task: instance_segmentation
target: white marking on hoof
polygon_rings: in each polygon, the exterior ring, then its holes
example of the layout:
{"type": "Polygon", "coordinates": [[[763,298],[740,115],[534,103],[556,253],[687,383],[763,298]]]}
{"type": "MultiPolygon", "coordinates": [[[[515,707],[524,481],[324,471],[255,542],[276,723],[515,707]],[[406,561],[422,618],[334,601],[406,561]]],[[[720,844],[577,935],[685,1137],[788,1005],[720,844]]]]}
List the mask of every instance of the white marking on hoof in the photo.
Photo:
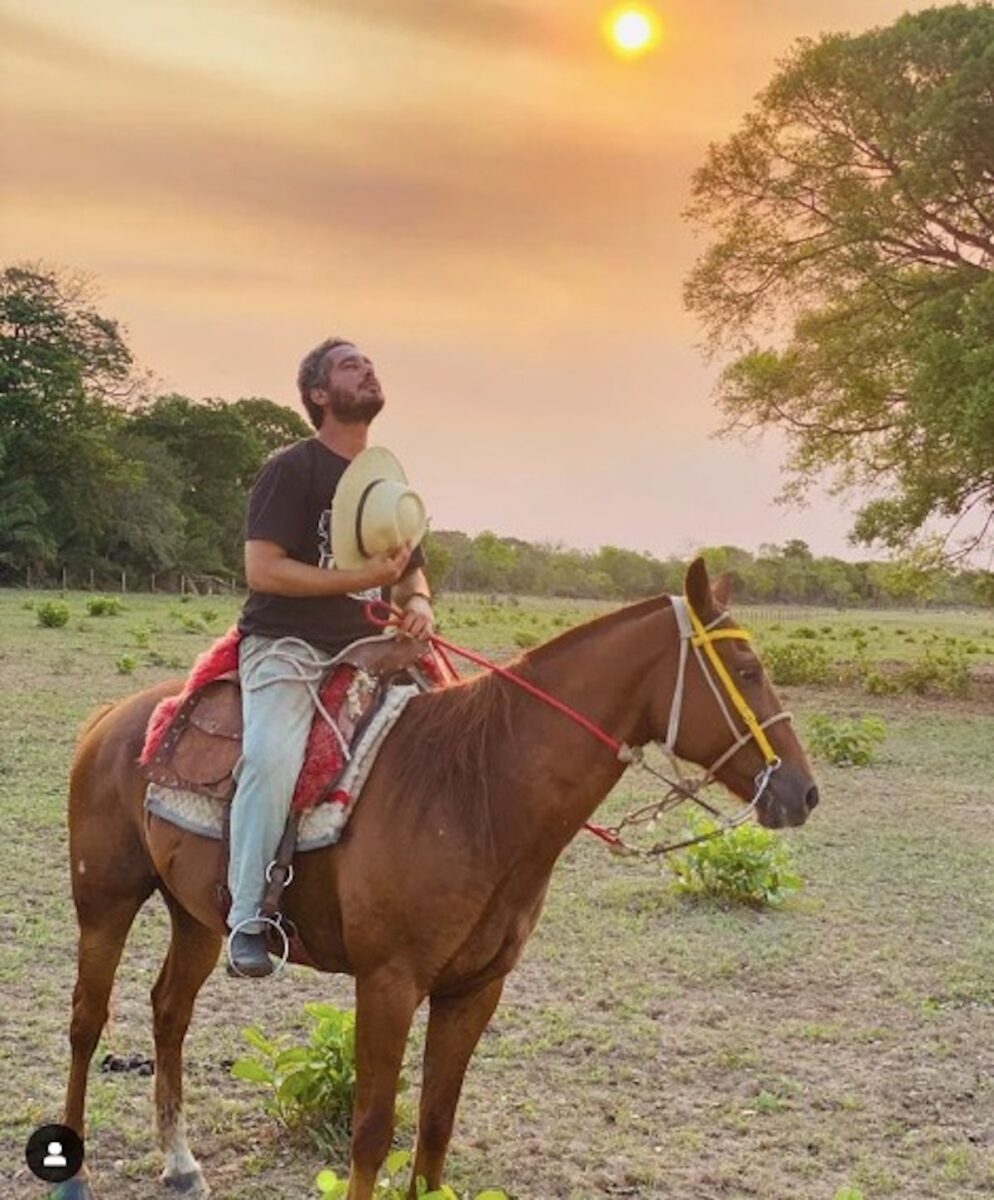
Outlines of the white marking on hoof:
{"type": "Polygon", "coordinates": [[[185,1124],[183,1115],[179,1113],[167,1131],[165,1150],[165,1164],[160,1180],[167,1188],[191,1196],[209,1196],[209,1190],[198,1163],[188,1146],[185,1134],[185,1124]]]}
{"type": "Polygon", "coordinates": [[[176,1176],[162,1176],[162,1182],[167,1189],[181,1195],[202,1199],[210,1196],[210,1190],[199,1168],[194,1171],[176,1176]]]}

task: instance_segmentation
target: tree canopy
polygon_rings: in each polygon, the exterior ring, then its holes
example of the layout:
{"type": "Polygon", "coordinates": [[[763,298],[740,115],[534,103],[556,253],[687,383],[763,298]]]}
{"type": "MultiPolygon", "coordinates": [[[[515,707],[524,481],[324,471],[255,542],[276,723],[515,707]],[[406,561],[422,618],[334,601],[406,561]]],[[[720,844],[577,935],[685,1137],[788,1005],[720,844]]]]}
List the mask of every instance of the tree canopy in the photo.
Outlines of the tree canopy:
{"type": "Polygon", "coordinates": [[[941,529],[945,554],[965,554],[991,543],[994,526],[994,8],[956,4],[904,16],[890,26],[859,35],[833,34],[797,42],[734,136],[712,147],[694,176],[688,217],[716,234],[685,282],[685,302],[704,324],[709,356],[732,354],[717,387],[727,434],[778,428],[789,437],[786,497],[800,498],[810,483],[826,478],[856,499],[854,539],[900,549],[941,529]]]}
{"type": "Polygon", "coordinates": [[[92,287],[85,280],[41,266],[13,266],[0,275],[0,576],[20,575],[27,567],[40,577],[58,567],[101,569],[113,564],[151,571],[180,567],[184,572],[238,572],[241,568],[241,530],[246,493],[257,470],[271,451],[309,434],[311,428],[299,415],[265,398],[195,401],[179,395],[148,395],[146,378],[138,373],[120,326],[96,311],[92,287]]]}

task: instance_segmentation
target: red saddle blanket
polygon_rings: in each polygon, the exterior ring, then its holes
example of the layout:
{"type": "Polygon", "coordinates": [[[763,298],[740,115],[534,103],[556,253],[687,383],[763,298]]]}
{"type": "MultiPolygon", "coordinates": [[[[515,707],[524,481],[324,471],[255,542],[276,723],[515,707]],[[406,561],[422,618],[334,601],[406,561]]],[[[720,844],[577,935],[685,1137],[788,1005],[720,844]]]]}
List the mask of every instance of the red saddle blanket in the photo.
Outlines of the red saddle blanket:
{"type": "MultiPolygon", "coordinates": [[[[240,633],[236,627],[228,631],[197,659],[180,693],[160,701],[150,718],[139,762],[155,782],[201,792],[217,799],[230,799],[235,787],[229,773],[240,752],[240,702],[236,696],[240,633]],[[163,765],[189,728],[201,742],[196,759],[201,765],[206,760],[219,764],[215,770],[199,770],[195,781],[178,768],[163,765]],[[203,705],[213,715],[198,723],[196,705],[213,695],[212,703],[203,705]]],[[[339,737],[317,710],[311,726],[304,763],[297,781],[291,806],[303,812],[324,801],[348,803],[348,795],[336,792],[334,785],[346,765],[341,740],[349,744],[360,720],[374,701],[369,677],[359,682],[356,677],[363,668],[347,661],[329,669],[317,690],[325,711],[337,719],[339,737]],[[356,690],[354,683],[365,685],[356,690]]],[[[430,686],[443,686],[452,681],[430,650],[417,659],[416,668],[430,686]]]]}

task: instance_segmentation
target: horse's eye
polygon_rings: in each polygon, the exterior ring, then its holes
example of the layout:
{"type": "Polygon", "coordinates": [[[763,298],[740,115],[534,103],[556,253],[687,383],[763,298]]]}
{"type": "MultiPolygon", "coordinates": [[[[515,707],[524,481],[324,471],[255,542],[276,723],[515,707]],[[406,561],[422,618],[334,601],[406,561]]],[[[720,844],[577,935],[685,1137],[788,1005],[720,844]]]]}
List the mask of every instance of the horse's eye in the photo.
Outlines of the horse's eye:
{"type": "Polygon", "coordinates": [[[747,682],[759,682],[761,675],[759,667],[746,667],[739,669],[738,673],[741,679],[747,682]]]}

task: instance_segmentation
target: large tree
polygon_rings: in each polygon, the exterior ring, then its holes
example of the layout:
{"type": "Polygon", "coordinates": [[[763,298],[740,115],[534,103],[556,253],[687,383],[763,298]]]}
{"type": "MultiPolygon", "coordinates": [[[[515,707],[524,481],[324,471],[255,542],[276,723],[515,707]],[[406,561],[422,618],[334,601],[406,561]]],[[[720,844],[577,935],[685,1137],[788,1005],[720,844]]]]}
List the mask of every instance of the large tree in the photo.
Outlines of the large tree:
{"type": "Polygon", "coordinates": [[[0,571],[31,565],[43,570],[57,562],[79,562],[96,554],[104,526],[114,511],[117,488],[129,475],[111,440],[121,415],[118,404],[132,394],[136,381],[131,356],[118,325],[94,308],[92,286],[83,278],[37,265],[6,267],[0,278],[0,571]]]}
{"type": "Polygon", "coordinates": [[[853,537],[899,549],[941,529],[946,553],[964,553],[990,543],[994,522],[994,8],[987,3],[925,10],[858,36],[835,34],[797,42],[734,136],[710,149],[693,179],[689,218],[715,232],[685,284],[685,302],[706,326],[708,355],[733,355],[720,376],[718,394],[727,432],[782,429],[790,444],[786,494],[798,498],[810,482],[825,478],[857,498],[853,537]]]}
{"type": "Polygon", "coordinates": [[[312,432],[301,416],[268,400],[256,397],[231,403],[215,398],[197,402],[177,394],[158,396],[146,403],[134,415],[129,424],[131,434],[168,452],[174,463],[179,487],[179,505],[183,523],[183,534],[177,560],[188,570],[215,573],[241,570],[245,501],[253,479],[269,453],[312,432]]]}

